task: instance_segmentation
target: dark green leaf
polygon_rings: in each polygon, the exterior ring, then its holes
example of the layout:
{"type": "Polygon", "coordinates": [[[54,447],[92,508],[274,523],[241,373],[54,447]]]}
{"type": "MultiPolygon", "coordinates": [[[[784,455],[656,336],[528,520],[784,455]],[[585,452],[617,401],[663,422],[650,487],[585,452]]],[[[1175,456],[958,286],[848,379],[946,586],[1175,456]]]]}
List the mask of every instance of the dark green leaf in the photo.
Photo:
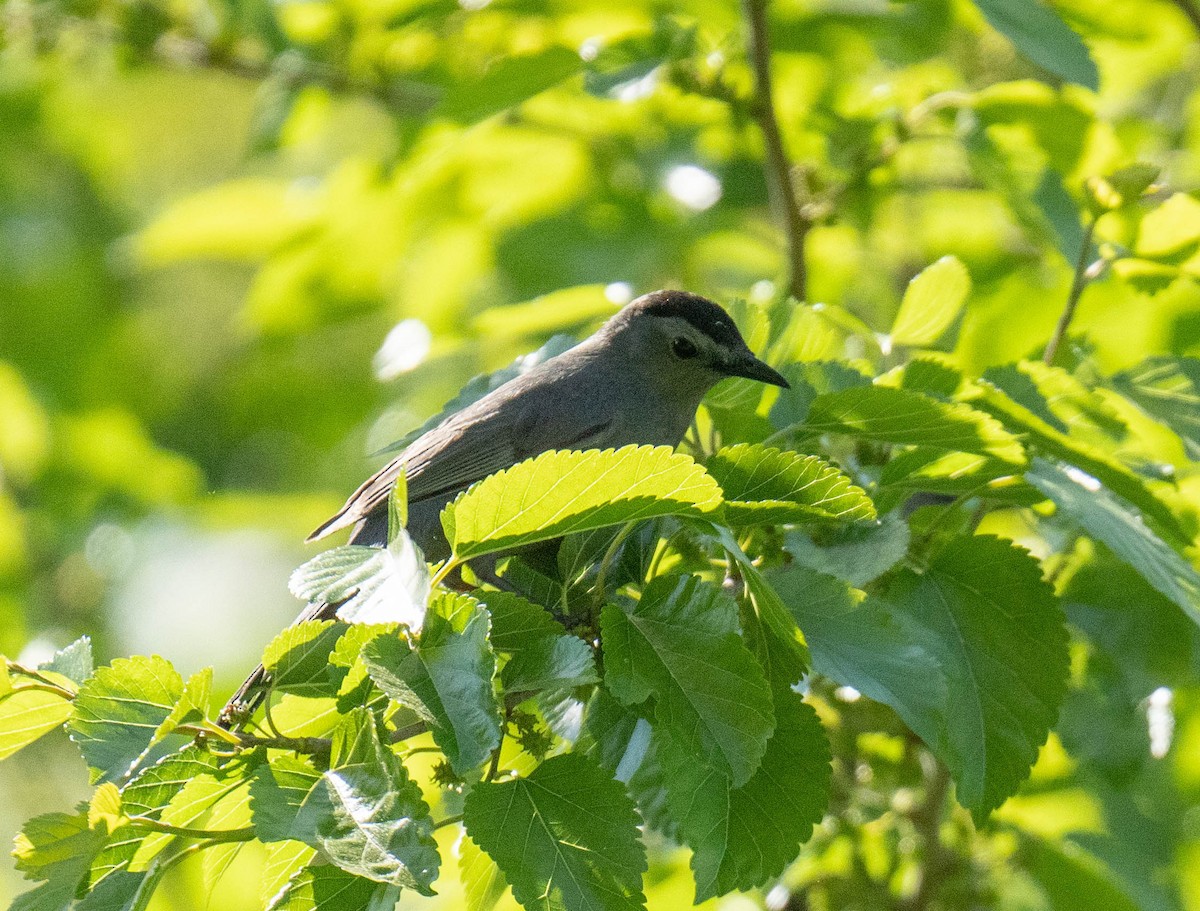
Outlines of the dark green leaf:
{"type": "Polygon", "coordinates": [[[829,745],[815,712],[794,692],[786,691],[775,694],[777,725],[759,769],[745,785],[732,789],[728,778],[696,761],[695,757],[672,748],[665,751],[665,766],[669,808],[686,843],[693,848],[692,868],[696,879],[696,903],[731,891],[751,889],[778,875],[795,857],[823,815],[828,802],[831,770],[829,745]]]}
{"type": "Polygon", "coordinates": [[[267,843],[294,840],[312,844],[316,839],[316,833],[310,828],[311,818],[298,818],[305,799],[321,778],[321,773],[306,759],[285,755],[273,758],[270,763],[257,767],[250,788],[250,801],[253,822],[259,840],[267,843]]]}
{"type": "Polygon", "coordinates": [[[910,534],[908,524],[897,513],[890,513],[877,523],[870,525],[843,526],[823,535],[815,536],[802,529],[789,530],[785,537],[784,549],[800,564],[813,570],[838,577],[857,587],[862,587],[880,576],[904,559],[908,549],[910,534]]]}
{"type": "Polygon", "coordinates": [[[502,676],[505,692],[541,691],[568,688],[597,682],[598,678],[592,649],[584,640],[572,635],[542,636],[530,641],[527,646],[514,656],[505,667],[502,676]]]}
{"type": "Polygon", "coordinates": [[[271,674],[271,686],[282,692],[290,692],[308,696],[336,696],[338,681],[330,674],[330,654],[348,628],[347,624],[329,620],[310,620],[287,627],[268,645],[263,655],[263,667],[271,674]]]}
{"type": "Polygon", "coordinates": [[[1099,90],[1099,72],[1084,42],[1062,19],[1055,10],[1039,0],[973,0],[991,25],[1010,39],[1021,54],[1042,68],[1066,80],[1077,83],[1095,91],[1099,90]]]}
{"type": "Polygon", "coordinates": [[[68,646],[56,652],[50,661],[41,666],[42,669],[62,674],[78,685],[82,685],[94,672],[93,656],[90,637],[83,636],[68,646]]]}
{"type": "Polygon", "coordinates": [[[491,640],[494,650],[516,654],[540,638],[565,634],[565,628],[543,607],[512,593],[497,591],[486,591],[479,594],[480,599],[491,615],[491,640]]]}
{"type": "Polygon", "coordinates": [[[296,872],[267,907],[268,911],[387,911],[395,905],[400,891],[397,887],[377,882],[346,872],[338,867],[326,865],[309,865],[296,872]]]}
{"type": "Polygon", "coordinates": [[[379,636],[364,647],[363,656],[371,678],[389,698],[410,709],[429,723],[434,739],[458,774],[465,775],[485,761],[500,742],[500,715],[493,689],[495,659],[488,642],[489,614],[472,601],[471,618],[458,632],[448,619],[430,610],[417,648],[399,635],[379,636]]]}
{"type": "Polygon", "coordinates": [[[605,606],[601,618],[605,660],[605,679],[612,693],[627,704],[638,704],[655,695],[657,723],[685,750],[698,754],[740,787],[757,769],[774,725],[769,687],[762,671],[737,632],[737,610],[731,600],[718,589],[692,576],[663,576],[652,581],[629,611],[614,605],[605,606]]]}
{"type": "Polygon", "coordinates": [[[638,817],[623,787],[595,764],[580,754],[564,754],[546,760],[526,778],[499,783],[479,783],[467,797],[463,816],[469,837],[495,860],[521,905],[531,909],[574,911],[629,911],[646,907],[641,887],[646,864],[645,852],[637,833],[638,817]]]}

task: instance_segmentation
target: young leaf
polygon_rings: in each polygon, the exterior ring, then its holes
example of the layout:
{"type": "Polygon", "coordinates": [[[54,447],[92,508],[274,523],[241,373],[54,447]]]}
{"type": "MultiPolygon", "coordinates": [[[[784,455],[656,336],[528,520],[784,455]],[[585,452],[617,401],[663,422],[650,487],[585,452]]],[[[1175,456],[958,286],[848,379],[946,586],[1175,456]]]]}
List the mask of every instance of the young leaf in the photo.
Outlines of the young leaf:
{"type": "Polygon", "coordinates": [[[397,622],[415,631],[421,628],[430,591],[430,577],[422,553],[406,532],[398,532],[385,548],[349,545],[323,552],[297,569],[291,576],[289,587],[296,596],[310,603],[340,603],[336,616],[343,621],[364,624],[397,622]]]}
{"type": "Polygon", "coordinates": [[[358,909],[365,911],[382,911],[393,907],[399,894],[398,888],[348,873],[336,866],[322,865],[308,865],[296,872],[281,891],[267,904],[267,911],[330,911],[358,909]]]}
{"type": "Polygon", "coordinates": [[[718,451],[706,464],[706,468],[722,488],[725,500],[724,519],[732,525],[795,523],[816,520],[834,520],[851,521],[873,519],[876,511],[869,497],[838,469],[819,458],[767,447],[760,444],[741,444],[718,451]]]}
{"type": "Polygon", "coordinates": [[[184,687],[182,695],[166,719],[159,725],[154,734],[154,740],[159,741],[181,725],[207,720],[211,699],[213,672],[211,666],[191,676],[184,687]]]}
{"type": "Polygon", "coordinates": [[[987,455],[1011,464],[1024,464],[1025,458],[1021,444],[994,417],[959,403],[946,403],[918,393],[882,386],[871,386],[820,395],[813,401],[805,426],[807,430],[819,433],[842,433],[887,443],[906,444],[987,455]]]}
{"type": "Polygon", "coordinates": [[[970,277],[964,265],[954,256],[944,256],[928,267],[911,280],[906,290],[890,334],[891,342],[896,345],[927,346],[937,341],[961,311],[971,287],[970,277]]]}
{"type": "Polygon", "coordinates": [[[1188,357],[1164,357],[1147,358],[1136,366],[1113,376],[1111,381],[1114,388],[1130,399],[1146,413],[1169,427],[1182,438],[1191,459],[1200,459],[1200,359],[1188,357]]]}
{"type": "Polygon", "coordinates": [[[363,657],[372,680],[390,698],[412,710],[429,723],[434,739],[458,774],[465,775],[483,763],[500,742],[500,715],[492,684],[496,662],[488,642],[489,616],[481,607],[474,606],[467,622],[456,630],[449,620],[430,610],[417,648],[397,635],[378,636],[363,648],[363,657]]]}
{"type": "Polygon", "coordinates": [[[68,725],[70,736],[78,745],[89,766],[92,783],[120,779],[154,742],[156,731],[170,715],[183,693],[183,681],[173,667],[162,657],[117,658],[109,667],[101,667],[79,690],[68,725]]]}
{"type": "Polygon", "coordinates": [[[775,694],[777,725],[759,769],[745,785],[732,789],[728,778],[696,761],[695,757],[672,747],[663,752],[670,813],[677,819],[684,841],[693,848],[692,866],[696,883],[696,903],[736,890],[752,889],[780,873],[795,857],[823,815],[828,802],[831,771],[829,745],[816,714],[795,692],[783,691],[775,694]]]}
{"type": "Polygon", "coordinates": [[[1067,25],[1054,9],[1039,0],[974,0],[975,4],[993,27],[1011,40],[1019,53],[1042,68],[1064,79],[1097,91],[1099,90],[1099,75],[1097,67],[1081,37],[1067,25]]]}
{"type": "Polygon", "coordinates": [[[903,626],[903,639],[930,655],[942,668],[947,680],[945,705],[936,708],[944,726],[937,741],[929,744],[948,765],[956,781],[958,799],[980,821],[1012,794],[1026,777],[1065,696],[1068,667],[1067,640],[1063,617],[1051,587],[1041,579],[1041,566],[1028,553],[1001,539],[978,535],[953,539],[936,557],[924,576],[902,571],[882,595],[895,620],[903,626]]]}
{"type": "Polygon", "coordinates": [[[484,782],[473,787],[464,805],[464,820],[469,837],[494,860],[513,889],[514,897],[527,908],[561,908],[565,911],[631,911],[646,907],[641,888],[643,874],[647,867],[644,848],[637,835],[638,817],[622,786],[591,761],[579,754],[563,754],[546,760],[527,777],[500,783],[484,782]]]}
{"type": "Polygon", "coordinates": [[[0,759],[5,759],[50,731],[62,725],[72,715],[72,703],[55,693],[26,687],[22,687],[0,694],[0,759]]]}
{"type": "Polygon", "coordinates": [[[709,765],[730,777],[736,787],[745,783],[758,767],[774,725],[770,689],[762,671],[737,632],[737,608],[723,592],[693,576],[662,576],[652,581],[629,611],[612,604],[604,607],[601,620],[606,682],[613,694],[628,706],[656,696],[656,720],[684,750],[702,756],[709,765]]]}
{"type": "Polygon", "coordinates": [[[26,878],[44,882],[41,886],[16,898],[11,907],[23,911],[65,911],[70,905],[95,856],[103,846],[107,835],[106,828],[90,828],[86,809],[78,814],[52,813],[36,816],[27,821],[15,839],[12,853],[18,870],[24,872],[26,878]]]}
{"type": "Polygon", "coordinates": [[[495,474],[473,486],[443,511],[442,522],[456,557],[462,560],[568,534],[620,523],[666,515],[701,515],[719,507],[722,495],[715,481],[692,459],[665,446],[627,446],[616,450],[552,451],[495,474]]]}
{"type": "Polygon", "coordinates": [[[1137,571],[1152,586],[1184,610],[1196,623],[1200,624],[1200,575],[1190,563],[1155,534],[1136,510],[1109,491],[1096,479],[1071,466],[1065,466],[1036,457],[1025,478],[1057,505],[1060,510],[1137,571]]]}

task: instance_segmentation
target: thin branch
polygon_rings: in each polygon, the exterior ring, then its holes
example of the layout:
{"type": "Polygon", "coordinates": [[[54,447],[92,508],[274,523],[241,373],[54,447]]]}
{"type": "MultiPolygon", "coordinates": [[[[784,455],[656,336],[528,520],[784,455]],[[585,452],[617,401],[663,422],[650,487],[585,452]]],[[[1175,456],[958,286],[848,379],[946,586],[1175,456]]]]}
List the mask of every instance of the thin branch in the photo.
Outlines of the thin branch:
{"type": "Polygon", "coordinates": [[[256,830],[252,827],[223,830],[214,830],[175,826],[150,817],[135,815],[128,817],[128,821],[132,824],[153,830],[161,833],[183,837],[201,839],[217,843],[240,842],[251,840],[256,837],[256,830]]]}
{"type": "Polygon", "coordinates": [[[1052,336],[1047,343],[1042,360],[1047,364],[1052,364],[1073,318],[1081,296],[1089,281],[1089,263],[1097,219],[1092,215],[1086,226],[1075,268],[1072,284],[1065,307],[1052,336]]]}
{"type": "Polygon", "coordinates": [[[954,870],[956,857],[941,841],[940,828],[948,796],[951,778],[949,770],[945,763],[929,755],[927,760],[933,769],[927,768],[925,794],[923,799],[912,814],[913,825],[922,842],[924,849],[924,859],[918,871],[917,885],[913,894],[907,899],[898,903],[900,911],[928,911],[947,875],[954,870]]]}
{"type": "Polygon", "coordinates": [[[747,29],[747,52],[754,72],[755,96],[751,105],[751,112],[763,136],[766,154],[766,177],[776,206],[782,216],[787,237],[790,268],[788,291],[795,299],[803,301],[807,299],[806,237],[813,224],[800,207],[793,176],[793,169],[784,147],[774,104],[770,66],[770,48],[767,18],[767,0],[743,0],[742,6],[747,29]]]}
{"type": "Polygon", "coordinates": [[[1200,33],[1200,9],[1193,0],[1171,0],[1189,20],[1195,29],[1200,33]]]}
{"type": "Polygon", "coordinates": [[[446,818],[434,824],[434,829],[436,830],[448,826],[457,824],[462,822],[464,818],[463,814],[458,814],[446,818]]]}

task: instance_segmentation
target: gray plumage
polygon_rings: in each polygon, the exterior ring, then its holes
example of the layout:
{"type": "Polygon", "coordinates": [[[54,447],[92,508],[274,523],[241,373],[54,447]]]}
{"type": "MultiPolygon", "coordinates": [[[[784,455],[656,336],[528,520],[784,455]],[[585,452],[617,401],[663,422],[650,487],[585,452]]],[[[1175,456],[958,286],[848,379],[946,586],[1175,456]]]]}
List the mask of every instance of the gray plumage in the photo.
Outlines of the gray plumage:
{"type": "MultiPolygon", "coordinates": [[[[408,532],[431,562],[450,556],[439,518],[444,506],[476,481],[548,450],[611,448],[629,444],[678,445],[708,389],[724,377],[741,376],[787,387],[786,379],[752,354],[728,314],[704,297],[680,291],[658,291],[631,302],[584,342],[511,380],[422,435],[354,492],[339,512],[309,536],[311,541],[350,526],[352,544],[386,545],[388,497],[402,467],[405,473],[409,510],[408,532]]],[[[225,720],[248,711],[243,699],[265,679],[261,666],[234,696],[222,716],[225,720]]],[[[336,606],[313,605],[297,621],[335,615],[336,606]]]]}

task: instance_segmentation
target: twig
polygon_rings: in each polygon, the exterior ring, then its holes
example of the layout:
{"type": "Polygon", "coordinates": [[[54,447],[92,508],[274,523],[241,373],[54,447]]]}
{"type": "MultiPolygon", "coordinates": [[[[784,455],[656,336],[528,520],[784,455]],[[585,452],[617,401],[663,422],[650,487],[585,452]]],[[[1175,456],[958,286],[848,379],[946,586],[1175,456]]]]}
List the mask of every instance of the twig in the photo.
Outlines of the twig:
{"type": "Polygon", "coordinates": [[[175,826],[150,817],[136,815],[128,817],[129,823],[153,830],[157,832],[189,838],[203,839],[217,843],[239,842],[251,840],[256,837],[256,830],[252,827],[223,830],[213,830],[175,826]]]}
{"type": "Polygon", "coordinates": [[[1200,32],[1200,8],[1194,2],[1194,0],[1173,0],[1174,3],[1189,20],[1196,30],[1200,32]]]}
{"type": "Polygon", "coordinates": [[[908,899],[897,904],[901,911],[928,911],[946,876],[954,867],[955,855],[941,842],[940,827],[950,786],[950,772],[945,763],[929,755],[929,760],[933,767],[926,775],[926,786],[924,798],[912,814],[913,825],[923,844],[925,855],[918,872],[917,888],[908,899]]]}
{"type": "Polygon", "coordinates": [[[788,291],[796,300],[807,300],[806,237],[813,224],[802,210],[796,193],[791,164],[784,147],[774,104],[770,68],[770,49],[767,19],[767,0],[743,0],[742,5],[747,28],[747,52],[754,72],[755,94],[750,110],[763,136],[766,154],[765,171],[774,201],[782,216],[787,237],[790,268],[788,291]]]}
{"type": "Polygon", "coordinates": [[[1073,318],[1081,296],[1089,281],[1088,269],[1094,233],[1098,219],[1093,215],[1086,225],[1079,254],[1077,258],[1072,284],[1065,307],[1053,334],[1047,343],[1042,360],[1047,364],[1052,364],[1073,318]]]}
{"type": "Polygon", "coordinates": [[[455,814],[457,815],[450,816],[434,824],[434,830],[463,822],[464,814],[455,814]]]}

